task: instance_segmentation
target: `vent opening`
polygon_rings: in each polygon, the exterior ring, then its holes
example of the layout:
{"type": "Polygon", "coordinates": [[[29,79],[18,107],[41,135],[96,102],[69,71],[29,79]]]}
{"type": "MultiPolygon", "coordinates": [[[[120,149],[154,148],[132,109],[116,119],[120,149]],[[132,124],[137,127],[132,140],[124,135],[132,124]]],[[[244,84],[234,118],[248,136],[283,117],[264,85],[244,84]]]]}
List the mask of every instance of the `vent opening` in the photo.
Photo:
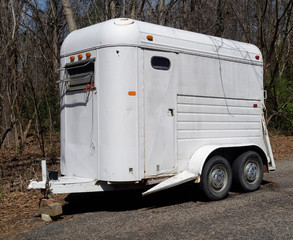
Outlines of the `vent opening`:
{"type": "Polygon", "coordinates": [[[94,83],[94,63],[93,59],[89,60],[86,60],[74,63],[67,64],[65,67],[67,76],[67,91],[84,90],[87,86],[91,84],[92,86],[94,83]]]}

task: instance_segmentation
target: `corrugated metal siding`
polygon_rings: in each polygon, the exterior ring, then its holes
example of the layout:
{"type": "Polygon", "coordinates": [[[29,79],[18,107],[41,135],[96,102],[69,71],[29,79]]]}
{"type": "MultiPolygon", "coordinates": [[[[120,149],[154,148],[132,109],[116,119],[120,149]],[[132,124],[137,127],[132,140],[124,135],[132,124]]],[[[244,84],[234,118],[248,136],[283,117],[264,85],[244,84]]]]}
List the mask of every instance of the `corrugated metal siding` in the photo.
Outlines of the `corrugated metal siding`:
{"type": "Polygon", "coordinates": [[[178,141],[190,140],[224,138],[225,139],[257,137],[260,137],[261,133],[260,122],[259,118],[260,114],[260,102],[256,100],[230,99],[205,97],[187,96],[178,95],[177,100],[177,135],[178,141]],[[253,106],[257,103],[257,107],[253,106]]]}

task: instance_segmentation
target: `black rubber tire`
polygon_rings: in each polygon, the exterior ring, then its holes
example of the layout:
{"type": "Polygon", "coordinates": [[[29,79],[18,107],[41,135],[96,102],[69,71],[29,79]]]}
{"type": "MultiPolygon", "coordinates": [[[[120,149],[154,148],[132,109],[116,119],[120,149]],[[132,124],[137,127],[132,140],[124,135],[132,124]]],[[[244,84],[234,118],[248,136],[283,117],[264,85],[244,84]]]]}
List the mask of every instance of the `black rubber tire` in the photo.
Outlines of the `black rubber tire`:
{"type": "Polygon", "coordinates": [[[263,173],[264,171],[263,162],[259,154],[253,151],[247,151],[242,154],[234,161],[232,166],[233,178],[233,183],[234,183],[236,187],[240,187],[244,192],[250,192],[254,191],[258,189],[263,179],[263,173]]]}
{"type": "Polygon", "coordinates": [[[228,161],[224,157],[217,155],[208,160],[204,167],[201,175],[201,179],[199,185],[200,189],[207,199],[213,201],[222,199],[227,196],[232,184],[232,170],[230,165],[228,161]],[[222,182],[223,179],[223,184],[222,182]]]}

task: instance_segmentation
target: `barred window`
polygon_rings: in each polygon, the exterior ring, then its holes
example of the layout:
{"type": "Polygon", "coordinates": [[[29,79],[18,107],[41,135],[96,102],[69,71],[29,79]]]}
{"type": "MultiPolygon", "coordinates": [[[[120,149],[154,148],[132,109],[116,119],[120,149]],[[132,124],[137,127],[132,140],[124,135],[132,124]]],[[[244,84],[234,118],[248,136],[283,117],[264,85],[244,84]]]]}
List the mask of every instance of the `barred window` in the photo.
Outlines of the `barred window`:
{"type": "Polygon", "coordinates": [[[74,63],[67,64],[65,67],[66,68],[67,78],[68,79],[67,84],[67,91],[81,90],[85,89],[88,85],[94,83],[94,62],[95,61],[91,60],[90,61],[86,60],[87,61],[82,61],[74,63]]]}

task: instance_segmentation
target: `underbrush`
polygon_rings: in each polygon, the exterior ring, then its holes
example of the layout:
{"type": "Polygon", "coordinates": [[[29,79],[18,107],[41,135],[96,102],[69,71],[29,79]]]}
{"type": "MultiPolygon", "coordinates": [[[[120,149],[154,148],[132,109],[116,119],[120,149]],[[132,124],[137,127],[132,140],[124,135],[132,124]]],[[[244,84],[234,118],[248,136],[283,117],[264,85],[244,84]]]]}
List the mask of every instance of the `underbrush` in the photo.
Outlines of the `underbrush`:
{"type": "MultiPolygon", "coordinates": [[[[4,196],[6,192],[5,191],[5,190],[0,188],[0,201],[4,196]]],[[[1,180],[0,179],[0,181],[1,181],[1,180]]]]}
{"type": "Polygon", "coordinates": [[[46,152],[47,153],[45,157],[43,157],[38,145],[37,139],[32,136],[28,138],[28,140],[21,153],[15,153],[15,145],[7,145],[2,147],[0,155],[0,199],[8,192],[27,192],[27,187],[31,179],[37,180],[41,180],[41,161],[46,160],[49,171],[51,168],[55,170],[59,168],[59,138],[60,137],[56,136],[51,143],[47,145],[46,152]]]}

